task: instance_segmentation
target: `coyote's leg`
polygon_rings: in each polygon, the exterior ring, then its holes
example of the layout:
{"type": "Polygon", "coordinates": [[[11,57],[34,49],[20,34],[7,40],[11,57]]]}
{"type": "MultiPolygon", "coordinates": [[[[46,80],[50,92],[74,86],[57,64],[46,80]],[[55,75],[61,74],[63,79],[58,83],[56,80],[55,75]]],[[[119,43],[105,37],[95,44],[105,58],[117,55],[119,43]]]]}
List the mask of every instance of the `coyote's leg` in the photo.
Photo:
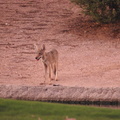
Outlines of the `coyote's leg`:
{"type": "Polygon", "coordinates": [[[45,64],[44,63],[45,71],[45,82],[47,79],[47,70],[48,66],[45,64]]]}
{"type": "Polygon", "coordinates": [[[58,68],[57,63],[54,67],[54,73],[56,82],[58,79],[58,68]]]}
{"type": "Polygon", "coordinates": [[[49,77],[51,81],[52,79],[52,68],[50,64],[49,66],[49,77]]]}

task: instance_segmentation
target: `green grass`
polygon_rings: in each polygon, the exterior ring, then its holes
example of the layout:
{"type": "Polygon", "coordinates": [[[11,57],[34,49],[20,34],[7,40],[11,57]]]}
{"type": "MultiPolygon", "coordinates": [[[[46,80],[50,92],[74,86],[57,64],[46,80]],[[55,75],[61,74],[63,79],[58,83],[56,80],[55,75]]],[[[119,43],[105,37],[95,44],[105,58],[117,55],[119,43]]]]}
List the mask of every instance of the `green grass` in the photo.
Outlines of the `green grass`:
{"type": "Polygon", "coordinates": [[[0,99],[0,120],[40,120],[39,118],[41,118],[41,120],[60,120],[64,120],[66,116],[70,117],[75,118],[78,120],[120,120],[120,109],[111,109],[107,108],[91,107],[86,106],[72,105],[68,105],[60,104],[48,103],[40,102],[30,101],[14,100],[0,99]]]}

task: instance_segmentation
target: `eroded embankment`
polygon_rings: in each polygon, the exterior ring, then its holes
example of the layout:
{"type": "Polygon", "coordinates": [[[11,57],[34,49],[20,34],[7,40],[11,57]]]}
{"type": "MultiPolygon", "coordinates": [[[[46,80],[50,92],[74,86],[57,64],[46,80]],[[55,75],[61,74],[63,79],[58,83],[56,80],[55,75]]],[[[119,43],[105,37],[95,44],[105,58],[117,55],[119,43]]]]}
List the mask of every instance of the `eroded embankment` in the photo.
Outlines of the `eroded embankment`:
{"type": "Polygon", "coordinates": [[[120,88],[93,88],[75,87],[57,86],[51,86],[53,85],[47,86],[23,86],[5,85],[0,85],[0,98],[10,98],[14,99],[31,100],[42,101],[57,102],[68,103],[85,104],[105,105],[109,105],[107,104],[113,105],[120,106],[120,88]]]}

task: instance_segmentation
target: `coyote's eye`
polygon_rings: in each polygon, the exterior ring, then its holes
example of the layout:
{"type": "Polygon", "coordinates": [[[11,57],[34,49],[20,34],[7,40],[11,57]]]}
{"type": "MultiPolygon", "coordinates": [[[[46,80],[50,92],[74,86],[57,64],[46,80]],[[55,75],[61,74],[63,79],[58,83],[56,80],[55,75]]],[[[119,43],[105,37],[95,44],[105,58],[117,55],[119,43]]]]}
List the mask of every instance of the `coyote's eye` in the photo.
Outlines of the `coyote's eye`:
{"type": "Polygon", "coordinates": [[[42,55],[42,53],[39,53],[39,55],[42,55]]]}

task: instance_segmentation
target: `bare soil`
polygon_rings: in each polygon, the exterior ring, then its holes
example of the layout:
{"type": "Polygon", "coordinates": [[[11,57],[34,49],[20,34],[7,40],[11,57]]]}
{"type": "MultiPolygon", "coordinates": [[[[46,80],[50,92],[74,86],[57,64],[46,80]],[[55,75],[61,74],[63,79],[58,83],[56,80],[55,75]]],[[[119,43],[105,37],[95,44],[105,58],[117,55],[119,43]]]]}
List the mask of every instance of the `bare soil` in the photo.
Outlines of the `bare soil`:
{"type": "MultiPolygon", "coordinates": [[[[96,88],[104,88],[109,87],[113,88],[120,87],[120,23],[103,25],[96,23],[86,16],[81,13],[81,8],[67,0],[10,0],[0,0],[0,85],[40,86],[40,84],[44,82],[44,68],[42,63],[40,60],[39,62],[35,60],[36,55],[33,44],[35,43],[40,46],[45,43],[47,51],[48,51],[54,48],[59,51],[59,62],[58,81],[52,81],[52,84],[66,86],[96,88]]],[[[48,84],[49,80],[45,82],[48,84]]]]}

